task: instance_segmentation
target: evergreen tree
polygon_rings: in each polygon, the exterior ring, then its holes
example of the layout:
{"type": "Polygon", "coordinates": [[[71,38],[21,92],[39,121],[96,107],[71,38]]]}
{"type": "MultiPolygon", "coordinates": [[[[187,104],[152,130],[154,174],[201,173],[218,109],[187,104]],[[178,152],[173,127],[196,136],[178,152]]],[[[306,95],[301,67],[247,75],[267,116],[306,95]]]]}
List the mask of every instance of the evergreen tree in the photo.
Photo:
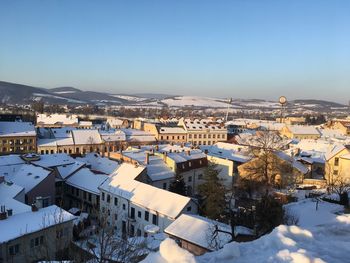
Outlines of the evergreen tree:
{"type": "Polygon", "coordinates": [[[220,171],[216,169],[216,165],[212,164],[208,164],[208,166],[204,172],[204,183],[199,186],[198,190],[201,197],[201,209],[203,214],[209,218],[214,220],[218,219],[224,215],[225,210],[226,206],[225,189],[224,185],[222,184],[218,176],[220,171]]]}
{"type": "Polygon", "coordinates": [[[284,213],[283,207],[281,203],[280,203],[271,196],[267,195],[266,195],[262,197],[262,198],[258,203],[256,207],[256,219],[258,235],[263,235],[272,231],[274,228],[283,223],[284,213]]]}
{"type": "Polygon", "coordinates": [[[169,191],[182,195],[186,195],[186,186],[183,177],[179,174],[177,173],[175,176],[175,180],[172,182],[171,183],[169,187],[169,191]]]}

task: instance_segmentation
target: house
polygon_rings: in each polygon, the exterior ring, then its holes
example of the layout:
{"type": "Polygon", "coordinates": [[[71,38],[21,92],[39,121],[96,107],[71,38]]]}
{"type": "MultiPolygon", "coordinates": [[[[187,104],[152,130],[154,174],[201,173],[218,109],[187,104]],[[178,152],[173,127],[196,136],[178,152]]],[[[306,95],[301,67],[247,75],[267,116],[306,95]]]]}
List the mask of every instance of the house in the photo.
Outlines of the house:
{"type": "Polygon", "coordinates": [[[121,235],[136,236],[148,236],[147,228],[154,226],[161,232],[175,220],[179,216],[183,213],[197,213],[197,207],[191,199],[144,183],[139,181],[135,180],[143,171],[146,168],[142,166],[136,166],[129,163],[123,163],[99,188],[101,192],[100,196],[101,204],[101,214],[106,216],[110,226],[114,228],[117,234],[121,235]]]}
{"type": "Polygon", "coordinates": [[[224,184],[229,188],[235,182],[238,175],[238,167],[243,164],[251,160],[250,152],[248,147],[243,145],[239,145],[221,142],[215,144],[210,146],[204,146],[200,148],[207,154],[208,161],[211,163],[216,165],[217,170],[219,170],[219,176],[224,184]]]}
{"type": "Polygon", "coordinates": [[[109,156],[118,160],[142,165],[146,167],[146,178],[142,177],[141,181],[163,189],[169,189],[170,184],[175,180],[175,175],[178,174],[183,177],[186,187],[188,195],[194,195],[197,191],[198,185],[202,182],[204,171],[207,166],[207,160],[206,156],[202,151],[182,146],[166,144],[168,145],[143,146],[143,147],[130,148],[120,153],[114,153],[109,156]]]}
{"type": "Polygon", "coordinates": [[[36,119],[36,125],[37,127],[58,128],[68,126],[76,127],[79,126],[79,121],[77,115],[60,114],[54,113],[56,114],[47,114],[43,113],[45,114],[37,114],[36,119]]]}
{"type": "Polygon", "coordinates": [[[90,169],[83,167],[72,174],[65,179],[64,196],[63,206],[67,208],[77,207],[93,216],[97,217],[99,212],[100,198],[100,192],[98,188],[108,177],[107,175],[99,173],[93,173],[90,169]]]}
{"type": "Polygon", "coordinates": [[[122,119],[114,117],[107,117],[107,118],[106,122],[109,127],[112,128],[118,129],[123,128],[129,128],[130,126],[130,124],[128,120],[126,119],[122,119]]]}
{"type": "Polygon", "coordinates": [[[36,152],[36,136],[37,136],[34,125],[29,122],[0,122],[0,155],[15,153],[27,153],[36,152]]]}
{"type": "Polygon", "coordinates": [[[157,123],[152,122],[148,123],[144,123],[143,128],[143,130],[148,132],[154,135],[157,140],[158,141],[164,143],[186,143],[187,141],[187,134],[183,127],[176,126],[165,126],[161,124],[163,123],[157,123]]]}
{"type": "Polygon", "coordinates": [[[336,129],[340,131],[343,135],[350,135],[350,119],[348,118],[344,119],[336,119],[330,120],[327,124],[328,127],[332,129],[336,129]]]}
{"type": "MultiPolygon", "coordinates": [[[[180,247],[187,250],[193,254],[199,256],[205,253],[217,250],[222,248],[226,244],[232,241],[231,228],[230,226],[198,215],[185,214],[181,214],[178,218],[167,227],[164,231],[169,237],[175,240],[180,247]]],[[[248,230],[248,234],[253,235],[253,232],[248,230]]]]}
{"type": "MultiPolygon", "coordinates": [[[[55,175],[52,170],[36,166],[32,164],[15,162],[5,162],[0,164],[0,176],[3,176],[6,181],[17,185],[23,187],[25,196],[25,203],[30,204],[34,203],[39,197],[41,201],[43,206],[47,206],[55,202],[55,175]]],[[[13,159],[13,156],[7,156],[7,159],[13,159]]]]}
{"type": "MultiPolygon", "coordinates": [[[[270,177],[273,181],[270,183],[276,184],[282,187],[297,183],[302,183],[304,178],[309,176],[309,169],[304,165],[296,160],[296,159],[281,151],[275,151],[267,153],[268,172],[270,175],[270,177]]],[[[256,177],[256,172],[265,164],[263,160],[257,157],[254,157],[249,161],[243,164],[238,167],[239,176],[243,178],[250,178],[259,181],[263,179],[256,177]]]]}
{"type": "Polygon", "coordinates": [[[329,184],[337,183],[337,181],[341,178],[345,180],[346,181],[350,181],[350,158],[349,160],[350,154],[350,148],[348,145],[336,144],[338,145],[334,145],[332,149],[326,154],[326,179],[329,184]]]}
{"type": "Polygon", "coordinates": [[[280,132],[281,135],[291,139],[299,139],[297,140],[306,139],[317,139],[321,137],[321,135],[319,131],[314,126],[298,125],[286,125],[280,132]]]}
{"type": "Polygon", "coordinates": [[[1,231],[0,238],[0,262],[36,262],[42,260],[55,260],[58,255],[62,256],[66,253],[72,239],[73,221],[75,217],[69,213],[54,205],[42,208],[26,206],[30,209],[26,211],[12,214],[12,210],[2,205],[0,212],[0,227],[1,231]]]}
{"type": "Polygon", "coordinates": [[[103,148],[103,142],[99,133],[98,130],[92,129],[84,130],[78,129],[80,130],[73,130],[71,131],[73,140],[74,142],[75,149],[74,153],[77,154],[81,154],[81,153],[85,154],[87,152],[100,152],[103,148]]]}

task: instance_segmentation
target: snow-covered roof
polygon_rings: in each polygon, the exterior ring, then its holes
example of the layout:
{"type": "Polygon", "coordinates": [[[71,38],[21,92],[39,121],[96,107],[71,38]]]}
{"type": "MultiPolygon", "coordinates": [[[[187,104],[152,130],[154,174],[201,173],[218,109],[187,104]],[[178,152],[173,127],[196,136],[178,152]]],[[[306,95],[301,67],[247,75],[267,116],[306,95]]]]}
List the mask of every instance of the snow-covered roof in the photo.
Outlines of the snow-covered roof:
{"type": "Polygon", "coordinates": [[[300,162],[296,160],[296,159],[281,151],[275,151],[276,156],[277,156],[282,159],[290,163],[293,167],[294,168],[301,172],[301,173],[305,174],[309,172],[309,169],[300,162]]]}
{"type": "Polygon", "coordinates": [[[124,132],[120,130],[111,129],[109,130],[99,130],[99,132],[103,140],[104,141],[108,142],[115,141],[124,141],[126,140],[126,136],[124,132]]]}
{"type": "Polygon", "coordinates": [[[162,134],[186,134],[186,131],[181,127],[160,127],[159,129],[159,133],[162,134]]]}
{"type": "Polygon", "coordinates": [[[35,128],[33,124],[29,122],[0,122],[0,137],[21,137],[32,136],[36,136],[36,133],[35,128]]]}
{"type": "Polygon", "coordinates": [[[75,162],[75,160],[67,154],[65,153],[57,153],[59,154],[42,155],[40,156],[40,160],[36,161],[33,161],[32,163],[39,166],[49,168],[64,165],[71,164],[75,162]]]}
{"type": "Polygon", "coordinates": [[[85,163],[83,162],[76,161],[76,162],[69,164],[65,164],[57,167],[57,170],[62,178],[63,179],[65,179],[72,174],[84,166],[85,166],[85,163]]]}
{"type": "Polygon", "coordinates": [[[167,154],[167,156],[175,161],[175,163],[180,163],[192,160],[194,160],[206,158],[206,154],[205,154],[200,150],[196,149],[194,150],[190,150],[190,154],[184,151],[180,152],[172,152],[167,154]]]}
{"type": "Polygon", "coordinates": [[[21,155],[3,155],[5,156],[0,156],[0,166],[10,165],[19,164],[23,164],[26,162],[19,156],[21,155]]]}
{"type": "Polygon", "coordinates": [[[128,157],[147,167],[147,174],[153,182],[154,181],[163,180],[165,179],[174,178],[175,174],[165,163],[162,158],[162,157],[154,155],[149,155],[149,162],[150,163],[146,164],[146,151],[140,150],[132,150],[130,151],[125,151],[124,150],[123,155],[128,157]]]}
{"type": "Polygon", "coordinates": [[[76,130],[78,128],[67,126],[69,127],[55,128],[51,128],[52,133],[55,138],[71,138],[72,136],[71,132],[72,130],[76,130]]]}
{"type": "Polygon", "coordinates": [[[215,144],[214,145],[205,147],[208,151],[208,155],[211,156],[225,159],[230,160],[241,163],[245,163],[251,159],[251,156],[249,156],[249,150],[247,146],[224,143],[219,142],[215,144]]]}
{"type": "Polygon", "coordinates": [[[316,128],[315,126],[297,125],[287,125],[288,130],[292,133],[294,134],[309,135],[320,135],[320,133],[316,128]]]}
{"type": "Polygon", "coordinates": [[[109,159],[105,157],[101,157],[99,154],[95,153],[89,153],[84,156],[85,157],[79,157],[75,159],[79,161],[88,164],[86,165],[90,165],[92,170],[107,174],[111,174],[112,173],[117,169],[119,165],[118,162],[109,159]]]}
{"type": "Polygon", "coordinates": [[[67,138],[57,138],[56,141],[57,146],[70,146],[74,145],[74,143],[73,138],[69,137],[67,138]]]}
{"type": "Polygon", "coordinates": [[[11,216],[4,220],[0,220],[0,226],[1,232],[0,239],[0,243],[9,242],[7,241],[13,240],[22,236],[26,234],[33,233],[60,223],[67,222],[74,219],[75,217],[66,211],[60,208],[54,205],[43,208],[35,212],[30,211],[23,213],[15,214],[11,216]]]}
{"type": "Polygon", "coordinates": [[[25,189],[23,187],[16,184],[5,181],[5,182],[0,183],[0,202],[6,198],[14,198],[25,189]]]}
{"type": "Polygon", "coordinates": [[[37,124],[45,124],[49,125],[58,124],[70,125],[77,124],[78,122],[78,118],[76,115],[58,114],[37,114],[37,124]]]}
{"type": "Polygon", "coordinates": [[[226,244],[231,241],[232,238],[230,234],[218,232],[214,242],[211,243],[212,238],[214,235],[214,231],[216,226],[221,230],[231,232],[231,226],[227,225],[214,221],[198,215],[194,215],[182,214],[172,223],[163,231],[168,234],[190,242],[199,246],[205,248],[209,250],[216,250],[215,244],[220,248],[226,244]]]}
{"type": "Polygon", "coordinates": [[[90,169],[86,168],[82,168],[69,177],[66,181],[66,184],[70,185],[83,190],[94,194],[99,195],[99,191],[98,188],[108,177],[107,175],[103,174],[97,174],[93,173],[90,169]]]}
{"type": "Polygon", "coordinates": [[[47,178],[52,171],[30,164],[21,164],[23,165],[1,166],[0,169],[0,175],[4,175],[6,180],[14,183],[24,188],[26,193],[30,192],[34,188],[46,178],[47,178]]]}
{"type": "Polygon", "coordinates": [[[73,129],[72,134],[74,141],[75,145],[84,145],[97,144],[101,144],[102,142],[102,140],[98,130],[88,129],[86,130],[74,130],[73,129]]]}
{"type": "Polygon", "coordinates": [[[123,163],[117,171],[100,186],[100,189],[114,194],[129,200],[134,203],[146,208],[157,212],[170,218],[176,218],[183,210],[190,201],[190,198],[167,191],[132,179],[137,174],[141,173],[144,168],[143,166],[136,167],[130,164],[123,163]],[[132,172],[133,168],[135,172],[132,172]]]}
{"type": "Polygon", "coordinates": [[[37,146],[40,147],[55,147],[57,146],[56,139],[38,139],[37,142],[37,146]]]}

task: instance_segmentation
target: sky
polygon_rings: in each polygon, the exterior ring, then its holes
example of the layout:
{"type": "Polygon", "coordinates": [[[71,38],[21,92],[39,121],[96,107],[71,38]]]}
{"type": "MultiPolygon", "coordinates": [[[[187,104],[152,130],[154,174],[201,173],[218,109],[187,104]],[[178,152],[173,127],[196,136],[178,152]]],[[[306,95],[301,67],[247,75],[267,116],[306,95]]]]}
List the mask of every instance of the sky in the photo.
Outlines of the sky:
{"type": "Polygon", "coordinates": [[[0,80],[49,88],[65,86],[72,86],[80,89],[116,93],[154,93],[242,98],[257,98],[277,100],[280,95],[285,95],[288,99],[307,98],[347,102],[350,98],[350,1],[330,0],[211,0],[158,0],[123,0],[100,1],[34,0],[28,1],[0,0],[0,80]]]}

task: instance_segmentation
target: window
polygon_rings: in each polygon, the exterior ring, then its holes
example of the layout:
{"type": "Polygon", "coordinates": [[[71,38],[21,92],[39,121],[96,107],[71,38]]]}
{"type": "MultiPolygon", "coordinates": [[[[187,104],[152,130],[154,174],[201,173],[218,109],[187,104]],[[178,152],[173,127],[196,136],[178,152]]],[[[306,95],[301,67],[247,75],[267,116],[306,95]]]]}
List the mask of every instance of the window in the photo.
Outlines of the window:
{"type": "Polygon", "coordinates": [[[105,194],[106,193],[102,192],[102,201],[106,200],[105,199],[105,194]]]}
{"type": "Polygon", "coordinates": [[[107,203],[110,203],[110,196],[111,195],[107,194],[107,203]]]}
{"type": "Polygon", "coordinates": [[[63,237],[63,231],[61,228],[60,230],[56,230],[56,239],[59,239],[63,237]]]}
{"type": "Polygon", "coordinates": [[[157,216],[153,214],[152,217],[152,224],[157,225],[157,216]]]}
{"type": "Polygon", "coordinates": [[[136,208],[132,207],[131,208],[130,218],[134,219],[135,217],[135,209],[136,208]]]}
{"type": "Polygon", "coordinates": [[[118,198],[116,196],[114,199],[114,205],[117,206],[118,204],[118,198]]]}
{"type": "Polygon", "coordinates": [[[87,194],[84,190],[83,192],[83,199],[86,199],[87,198],[87,194]]]}
{"type": "Polygon", "coordinates": [[[202,179],[203,175],[201,174],[199,174],[198,177],[198,179],[202,179]]]}
{"type": "Polygon", "coordinates": [[[142,214],[141,211],[138,211],[138,218],[141,218],[142,214]]]}
{"type": "Polygon", "coordinates": [[[19,244],[15,244],[17,245],[10,246],[9,249],[9,253],[11,256],[15,255],[19,253],[19,244]]]}
{"type": "MultiPolygon", "coordinates": [[[[30,244],[31,248],[37,247],[42,245],[44,242],[44,238],[45,237],[42,236],[38,237],[31,239],[30,244]]],[[[60,231],[56,231],[56,238],[57,236],[57,232],[58,232],[60,231]]],[[[63,236],[63,232],[58,235],[61,235],[62,234],[63,236]]]]}
{"type": "Polygon", "coordinates": [[[126,205],[124,203],[122,207],[123,207],[123,210],[126,210],[126,205]]]}
{"type": "Polygon", "coordinates": [[[79,196],[79,190],[80,189],[76,188],[76,196],[79,196]]]}
{"type": "Polygon", "coordinates": [[[334,166],[338,166],[339,164],[339,159],[337,156],[334,160],[334,166]]]}
{"type": "Polygon", "coordinates": [[[167,183],[163,183],[163,189],[166,190],[167,188],[167,183]]]}
{"type": "Polygon", "coordinates": [[[334,175],[338,175],[338,170],[334,170],[333,173],[334,175]]]}
{"type": "Polygon", "coordinates": [[[188,182],[192,182],[192,176],[189,176],[188,178],[188,182]]]}
{"type": "Polygon", "coordinates": [[[88,195],[88,199],[91,203],[92,199],[92,194],[90,192],[88,195]]]}
{"type": "Polygon", "coordinates": [[[145,211],[145,213],[144,217],[145,221],[149,221],[149,212],[147,211],[145,211]]]}
{"type": "Polygon", "coordinates": [[[141,230],[139,229],[137,229],[137,236],[139,236],[140,238],[141,234],[141,230]]]}
{"type": "MultiPolygon", "coordinates": [[[[189,139],[192,139],[192,135],[190,134],[188,135],[189,139]]],[[[184,136],[183,137],[184,137],[184,136]]],[[[184,139],[184,138],[183,138],[184,139]]]]}
{"type": "Polygon", "coordinates": [[[188,206],[186,210],[189,212],[192,210],[191,207],[192,206],[188,206]]]}
{"type": "Polygon", "coordinates": [[[193,166],[192,165],[191,161],[190,163],[189,161],[189,167],[193,166]]]}
{"type": "Polygon", "coordinates": [[[117,222],[118,219],[118,216],[119,215],[115,214],[114,217],[114,218],[117,222]]]}

